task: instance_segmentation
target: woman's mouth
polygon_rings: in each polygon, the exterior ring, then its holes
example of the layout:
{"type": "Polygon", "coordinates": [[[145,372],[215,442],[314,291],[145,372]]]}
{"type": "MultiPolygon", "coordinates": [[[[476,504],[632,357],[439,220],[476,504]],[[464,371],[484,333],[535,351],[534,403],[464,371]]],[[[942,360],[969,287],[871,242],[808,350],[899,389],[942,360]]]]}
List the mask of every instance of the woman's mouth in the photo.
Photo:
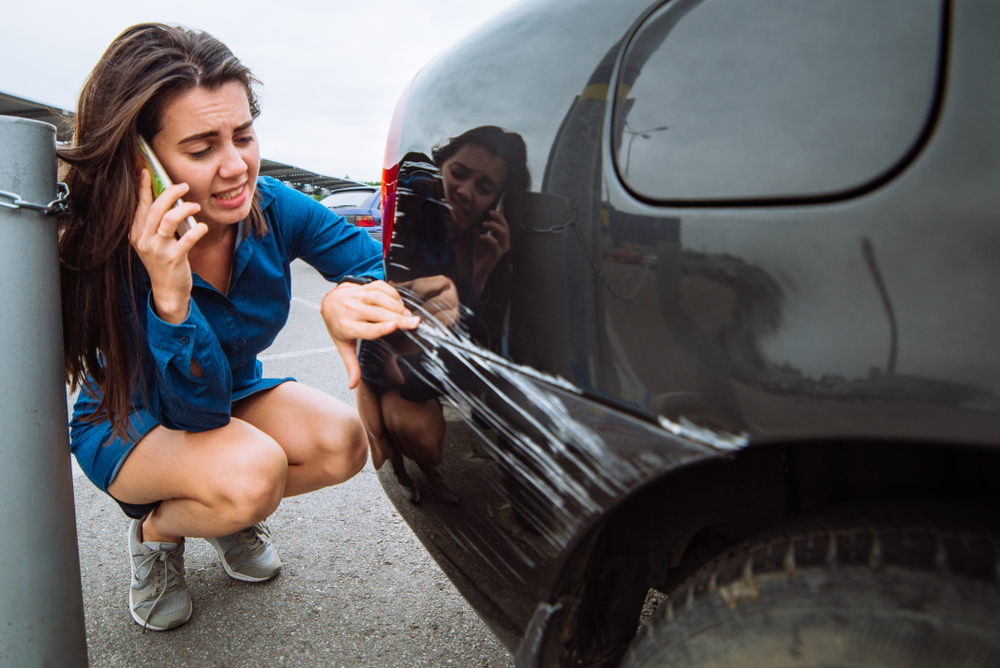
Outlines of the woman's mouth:
{"type": "Polygon", "coordinates": [[[243,204],[247,195],[247,191],[246,182],[233,189],[213,194],[212,198],[219,204],[226,207],[237,207],[243,204]]]}

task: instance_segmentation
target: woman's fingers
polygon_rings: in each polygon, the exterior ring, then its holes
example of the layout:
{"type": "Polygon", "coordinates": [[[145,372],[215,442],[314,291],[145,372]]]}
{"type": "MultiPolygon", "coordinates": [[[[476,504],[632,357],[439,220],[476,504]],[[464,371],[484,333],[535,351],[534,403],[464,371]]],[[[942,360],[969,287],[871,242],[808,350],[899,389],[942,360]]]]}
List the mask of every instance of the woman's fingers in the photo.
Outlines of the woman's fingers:
{"type": "Polygon", "coordinates": [[[497,232],[501,232],[505,234],[509,232],[509,226],[503,214],[498,211],[491,211],[488,218],[484,222],[484,227],[490,227],[497,232]]]}
{"type": "Polygon", "coordinates": [[[372,303],[378,304],[396,310],[401,313],[408,312],[402,299],[396,289],[384,281],[378,280],[363,287],[367,289],[368,296],[373,299],[372,303]]]}
{"type": "Polygon", "coordinates": [[[415,329],[419,324],[419,317],[413,316],[403,308],[401,313],[398,306],[390,301],[390,307],[369,303],[383,301],[386,296],[383,292],[381,297],[373,293],[381,290],[370,291],[354,286],[347,286],[334,289],[325,296],[321,305],[321,314],[326,324],[331,337],[335,340],[349,341],[359,339],[376,339],[398,329],[415,329]]]}
{"type": "Polygon", "coordinates": [[[383,291],[375,289],[367,291],[362,295],[361,299],[364,304],[379,307],[403,315],[407,316],[411,315],[401,298],[397,296],[391,296],[383,291]]]}
{"type": "Polygon", "coordinates": [[[388,334],[396,329],[396,322],[381,322],[377,323],[356,323],[353,329],[358,335],[350,338],[333,337],[333,341],[345,365],[349,380],[348,388],[352,390],[359,384],[361,376],[360,366],[356,351],[356,342],[357,338],[366,339],[375,339],[388,334]]]}
{"type": "Polygon", "coordinates": [[[378,306],[408,316],[410,315],[397,291],[383,281],[376,281],[362,286],[349,283],[341,283],[337,288],[339,296],[347,303],[354,299],[364,304],[378,306]]]}
{"type": "Polygon", "coordinates": [[[406,323],[413,317],[394,288],[381,281],[377,281],[364,286],[337,288],[338,296],[343,295],[342,303],[345,309],[353,310],[354,319],[366,322],[396,321],[403,328],[413,328],[406,323]]]}
{"type": "Polygon", "coordinates": [[[184,203],[166,211],[153,231],[158,236],[165,239],[173,239],[181,222],[188,217],[192,216],[200,211],[200,207],[197,203],[184,202],[184,203]]]}
{"type": "Polygon", "coordinates": [[[181,220],[200,212],[200,206],[195,203],[186,202],[176,207],[172,205],[189,190],[187,184],[176,184],[167,189],[156,199],[152,200],[151,178],[148,171],[144,169],[140,175],[139,195],[140,199],[130,233],[130,241],[140,252],[144,249],[162,248],[162,241],[172,240],[181,220]]]}
{"type": "Polygon", "coordinates": [[[356,352],[356,345],[355,340],[342,340],[335,338],[333,340],[338,351],[345,365],[348,376],[348,387],[352,390],[359,384],[361,375],[360,367],[356,352]]]}
{"type": "Polygon", "coordinates": [[[408,330],[416,328],[420,322],[419,316],[406,316],[390,311],[376,307],[355,310],[347,321],[342,323],[343,330],[350,338],[373,339],[389,334],[398,328],[408,330]]]}
{"type": "MultiPolygon", "coordinates": [[[[147,213],[142,232],[142,236],[147,238],[158,233],[162,227],[161,223],[168,212],[173,213],[171,208],[178,199],[188,192],[188,186],[184,182],[167,188],[162,194],[153,201],[147,213]]],[[[174,223],[174,229],[176,229],[176,224],[187,215],[192,215],[191,207],[196,207],[194,213],[200,208],[196,203],[186,203],[177,209],[184,209],[188,212],[174,223]]],[[[172,229],[169,236],[173,235],[172,229]]],[[[166,229],[161,230],[166,233],[166,229]]]]}
{"type": "Polygon", "coordinates": [[[187,231],[178,241],[178,247],[179,251],[188,254],[193,247],[209,230],[207,224],[203,223],[198,223],[195,227],[187,231]]]}
{"type": "Polygon", "coordinates": [[[500,240],[496,237],[487,233],[483,233],[478,238],[478,243],[481,245],[488,246],[493,249],[501,249],[501,244],[500,240]]]}
{"type": "Polygon", "coordinates": [[[493,217],[484,221],[483,227],[492,233],[491,235],[501,240],[501,244],[506,243],[509,238],[510,230],[505,218],[497,212],[492,212],[493,217]]]}

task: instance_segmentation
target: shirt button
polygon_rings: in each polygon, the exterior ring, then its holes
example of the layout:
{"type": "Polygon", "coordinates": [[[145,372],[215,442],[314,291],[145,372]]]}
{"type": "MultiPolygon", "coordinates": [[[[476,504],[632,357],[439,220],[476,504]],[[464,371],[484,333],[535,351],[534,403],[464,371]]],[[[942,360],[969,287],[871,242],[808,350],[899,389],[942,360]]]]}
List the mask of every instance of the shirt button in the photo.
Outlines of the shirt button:
{"type": "Polygon", "coordinates": [[[187,336],[183,336],[179,338],[181,345],[185,345],[189,342],[189,338],[187,336]]]}
{"type": "Polygon", "coordinates": [[[227,314],[229,315],[233,315],[236,313],[236,309],[232,307],[231,307],[227,309],[227,314]]]}
{"type": "Polygon", "coordinates": [[[238,340],[237,343],[237,347],[239,348],[243,348],[245,343],[244,340],[238,340]]]}

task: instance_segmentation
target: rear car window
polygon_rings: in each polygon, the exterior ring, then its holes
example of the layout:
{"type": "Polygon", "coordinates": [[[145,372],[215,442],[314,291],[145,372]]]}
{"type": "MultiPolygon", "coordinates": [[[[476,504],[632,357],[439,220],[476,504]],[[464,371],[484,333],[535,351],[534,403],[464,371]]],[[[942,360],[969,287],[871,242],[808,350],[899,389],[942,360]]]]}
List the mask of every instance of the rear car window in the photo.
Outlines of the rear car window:
{"type": "Polygon", "coordinates": [[[916,148],[935,109],[943,8],[940,0],[674,0],[654,12],[636,33],[627,48],[619,78],[624,86],[615,107],[615,158],[620,179],[638,196],[666,202],[816,197],[856,189],[891,171],[916,148]]]}
{"type": "Polygon", "coordinates": [[[320,203],[329,208],[335,208],[358,207],[362,206],[365,202],[371,198],[374,191],[370,190],[359,190],[353,191],[336,192],[323,199],[320,203]]]}

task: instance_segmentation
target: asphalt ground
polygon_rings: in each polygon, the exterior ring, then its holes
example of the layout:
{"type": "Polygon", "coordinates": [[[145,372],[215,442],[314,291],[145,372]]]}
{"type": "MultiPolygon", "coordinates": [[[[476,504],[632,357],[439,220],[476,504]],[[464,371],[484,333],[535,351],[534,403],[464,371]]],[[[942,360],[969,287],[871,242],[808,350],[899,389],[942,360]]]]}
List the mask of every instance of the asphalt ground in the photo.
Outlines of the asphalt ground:
{"type": "MultiPolygon", "coordinates": [[[[188,624],[167,632],[145,631],[133,622],[126,605],[130,575],[126,544],[127,519],[112,500],[93,486],[74,465],[74,486],[89,657],[91,667],[338,666],[507,668],[514,665],[510,656],[446,578],[385,497],[370,463],[348,483],[284,501],[268,521],[283,565],[282,574],[268,583],[253,584],[234,581],[226,575],[214,550],[202,539],[187,540],[185,556],[188,582],[195,610],[188,624]]],[[[265,376],[294,378],[354,405],[342,363],[320,320],[318,306],[329,285],[309,266],[297,261],[293,266],[293,296],[289,321],[271,348],[261,354],[265,376]]]]}

